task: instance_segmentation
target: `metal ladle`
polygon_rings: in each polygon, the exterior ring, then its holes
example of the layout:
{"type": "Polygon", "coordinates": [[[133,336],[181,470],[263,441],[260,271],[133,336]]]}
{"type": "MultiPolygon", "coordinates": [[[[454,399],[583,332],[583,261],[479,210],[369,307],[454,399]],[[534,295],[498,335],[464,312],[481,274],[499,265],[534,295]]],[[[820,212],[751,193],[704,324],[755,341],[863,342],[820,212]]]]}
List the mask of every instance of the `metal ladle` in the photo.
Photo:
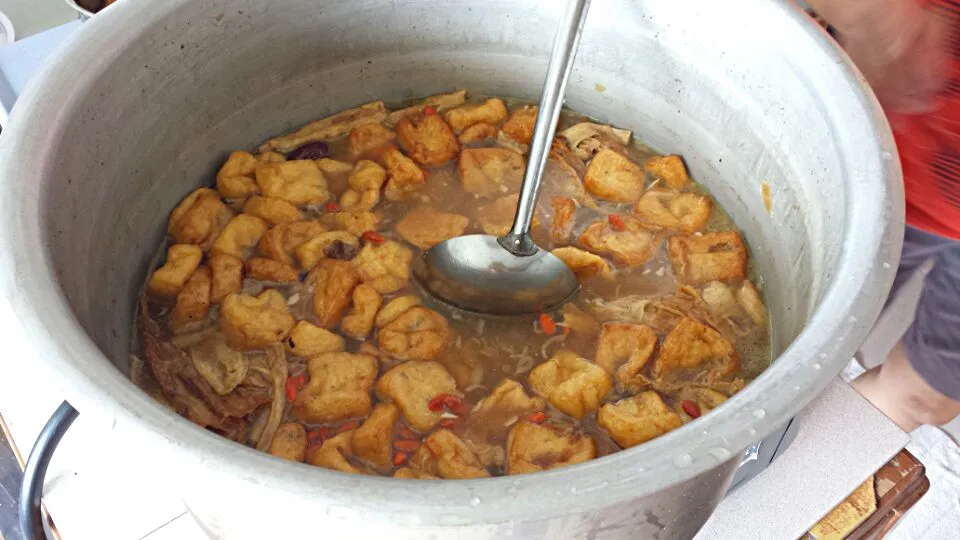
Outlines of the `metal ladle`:
{"type": "Polygon", "coordinates": [[[414,265],[414,274],[425,289],[439,299],[459,309],[477,313],[499,315],[517,315],[550,310],[567,301],[578,292],[579,286],[575,276],[563,261],[537,246],[529,235],[544,172],[562,105],[564,94],[580,39],[590,0],[571,0],[561,20],[548,67],[531,142],[529,157],[522,184],[515,218],[510,233],[499,238],[491,235],[469,235],[449,239],[428,250],[414,265]]]}

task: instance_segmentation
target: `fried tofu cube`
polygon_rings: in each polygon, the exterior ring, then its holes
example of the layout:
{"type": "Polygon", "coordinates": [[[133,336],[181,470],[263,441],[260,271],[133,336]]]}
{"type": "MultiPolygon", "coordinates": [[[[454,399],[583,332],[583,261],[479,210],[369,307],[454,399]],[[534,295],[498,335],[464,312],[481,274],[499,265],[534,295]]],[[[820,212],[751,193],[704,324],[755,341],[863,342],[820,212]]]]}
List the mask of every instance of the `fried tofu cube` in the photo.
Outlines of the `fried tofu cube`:
{"type": "Polygon", "coordinates": [[[176,208],[171,212],[168,225],[168,233],[177,244],[192,244],[199,245],[203,251],[207,251],[226,225],[232,218],[234,213],[223,203],[218,192],[205,188],[201,188],[192,192],[180,202],[176,208]]]}
{"type": "Polygon", "coordinates": [[[661,380],[688,373],[694,370],[701,372],[707,369],[721,378],[731,378],[739,368],[739,357],[731,343],[715,330],[689,317],[685,317],[676,327],[667,334],[662,343],[658,354],[654,360],[651,371],[654,377],[661,380]]]}
{"type": "Polygon", "coordinates": [[[564,433],[550,426],[523,421],[516,424],[510,432],[507,443],[507,473],[511,475],[530,473],[559,468],[584,462],[597,457],[596,444],[592,438],[584,435],[580,436],[570,433],[564,433]]]}
{"type": "Polygon", "coordinates": [[[400,412],[396,405],[389,403],[379,403],[373,410],[369,417],[355,432],[351,442],[353,455],[371,464],[381,470],[389,470],[392,466],[391,458],[392,450],[391,446],[400,412]]]}
{"type": "Polygon", "coordinates": [[[259,193],[259,189],[254,179],[254,173],[259,161],[256,157],[246,151],[236,151],[231,153],[227,160],[218,172],[216,176],[217,191],[224,197],[229,199],[244,198],[259,193]]]}
{"type": "Polygon", "coordinates": [[[377,376],[377,360],[372,356],[342,352],[334,352],[311,357],[308,361],[308,371],[309,377],[307,385],[298,395],[293,405],[292,414],[302,422],[309,424],[322,424],[357,417],[367,416],[372,411],[372,399],[370,391],[377,376]]]}
{"type": "MultiPolygon", "coordinates": [[[[695,403],[700,410],[701,414],[705,414],[714,408],[718,407],[729,398],[725,395],[708,387],[690,386],[684,386],[679,393],[680,400],[689,400],[695,403]]],[[[683,417],[690,417],[682,408],[682,405],[678,403],[677,412],[683,417]]]]}
{"type": "Polygon", "coordinates": [[[629,448],[646,442],[679,427],[682,423],[681,417],[666,405],[660,395],[653,391],[646,391],[632,397],[606,404],[598,412],[597,423],[608,432],[617,444],[623,448],[629,448]]]}
{"type": "Polygon", "coordinates": [[[341,195],[340,206],[344,211],[351,212],[367,212],[376,207],[380,199],[380,191],[368,190],[360,192],[349,189],[341,195]]]}
{"type": "Polygon", "coordinates": [[[351,131],[348,140],[348,152],[350,159],[354,161],[363,156],[392,142],[395,138],[395,133],[379,124],[366,124],[355,128],[351,131]]]}
{"type": "Polygon", "coordinates": [[[238,294],[242,291],[243,271],[244,264],[242,260],[231,255],[223,254],[215,254],[210,257],[209,261],[212,277],[210,297],[211,304],[220,304],[225,298],[231,294],[238,294]]]}
{"type": "Polygon", "coordinates": [[[354,250],[358,250],[360,246],[359,238],[355,235],[346,231],[332,231],[321,233],[303,243],[294,250],[301,267],[305,270],[310,270],[316,266],[319,262],[327,258],[330,248],[338,242],[344,245],[352,247],[354,250]]]}
{"type": "Polygon", "coordinates": [[[598,343],[596,355],[596,363],[613,376],[623,387],[642,387],[650,383],[641,373],[653,355],[658,339],[656,332],[650,327],[640,324],[614,323],[606,323],[602,328],[598,343]]]}
{"type": "Polygon", "coordinates": [[[210,269],[206,266],[198,266],[177,296],[175,306],[172,310],[168,324],[171,330],[176,333],[191,323],[206,319],[209,313],[210,305],[211,277],[210,269]]]}
{"type": "Polygon", "coordinates": [[[345,351],[345,341],[341,336],[306,321],[300,320],[293,328],[285,341],[286,350],[292,355],[306,358],[328,353],[345,351]]]}
{"type": "Polygon", "coordinates": [[[577,205],[574,199],[567,197],[554,196],[551,200],[551,206],[553,213],[550,229],[550,235],[552,240],[558,243],[567,241],[573,229],[575,213],[577,209],[577,205]]]}
{"type": "Polygon", "coordinates": [[[668,240],[668,255],[675,274],[682,284],[697,285],[714,281],[728,282],[733,281],[741,281],[746,278],[747,266],[747,257],[746,248],[737,232],[708,232],[701,235],[675,236],[668,240]]]}
{"type": "Polygon", "coordinates": [[[484,141],[496,137],[497,133],[497,129],[494,125],[483,122],[471,126],[463,130],[458,137],[459,142],[464,145],[484,141]]]}
{"type": "Polygon", "coordinates": [[[639,267],[644,265],[653,257],[660,245],[660,236],[656,233],[645,228],[640,221],[631,216],[616,216],[616,225],[610,222],[612,218],[597,220],[587,226],[578,239],[580,245],[596,253],[612,257],[615,262],[632,267],[639,267]]]}
{"type": "Polygon", "coordinates": [[[259,164],[260,163],[268,163],[281,162],[286,161],[286,157],[282,154],[278,152],[272,151],[265,151],[255,156],[259,164]]]}
{"type": "Polygon", "coordinates": [[[240,351],[262,349],[287,337],[295,322],[294,318],[290,313],[287,303],[282,294],[273,289],[266,289],[257,297],[241,294],[232,294],[226,297],[221,304],[220,317],[221,327],[229,345],[234,349],[240,351]]]}
{"type": "Polygon", "coordinates": [[[501,99],[491,98],[486,100],[483,104],[471,105],[465,105],[449,111],[444,115],[448,124],[457,134],[472,126],[481,123],[496,125],[508,117],[508,113],[506,107],[501,99]]]}
{"type": "Polygon", "coordinates": [[[382,297],[371,285],[361,284],[355,287],[352,294],[352,307],[350,311],[342,320],[341,329],[344,333],[356,339],[365,339],[371,332],[377,312],[382,304],[382,297]]]}
{"type": "Polygon", "coordinates": [[[506,435],[514,420],[527,414],[545,410],[546,404],[542,398],[529,396],[519,383],[510,379],[504,379],[490,394],[482,399],[471,411],[467,421],[467,431],[470,436],[475,436],[481,440],[500,439],[506,435]]]}
{"type": "Polygon", "coordinates": [[[255,257],[250,259],[246,263],[246,275],[251,279],[263,281],[282,283],[294,283],[299,281],[299,274],[298,270],[288,265],[273,260],[268,258],[255,257]]]}
{"type": "Polygon", "coordinates": [[[750,280],[745,280],[737,291],[736,296],[738,302],[743,309],[748,315],[755,325],[762,327],[767,324],[767,310],[762,295],[750,280]]]}
{"type": "Polygon", "coordinates": [[[293,205],[285,200],[274,197],[267,197],[253,196],[248,199],[243,208],[243,212],[260,218],[273,225],[300,221],[302,217],[300,211],[293,205]]]}
{"type": "Polygon", "coordinates": [[[418,114],[405,117],[399,121],[396,128],[398,141],[403,149],[409,154],[412,159],[420,165],[429,167],[441,165],[455,158],[459,151],[459,143],[450,128],[439,114],[418,114]]]}
{"type": "Polygon", "coordinates": [[[462,151],[458,163],[458,172],[464,191],[488,198],[492,198],[518,191],[522,182],[525,166],[524,160],[520,153],[505,148],[467,148],[462,151]]]}
{"type": "Polygon", "coordinates": [[[380,294],[389,294],[397,291],[405,287],[410,277],[413,254],[412,250],[394,241],[389,240],[379,244],[369,243],[363,247],[351,262],[357,270],[363,282],[373,286],[380,294]]]}
{"type": "Polygon", "coordinates": [[[295,160],[279,163],[269,163],[258,165],[256,169],[256,183],[265,196],[280,198],[296,206],[318,205],[326,201],[329,197],[329,193],[325,179],[319,168],[313,160],[295,160]]]}
{"type": "Polygon", "coordinates": [[[388,201],[397,201],[402,200],[425,184],[426,178],[422,169],[412,160],[397,149],[389,149],[380,156],[388,173],[388,179],[383,193],[388,201]]]}
{"type": "Polygon", "coordinates": [[[367,160],[360,160],[352,171],[348,180],[349,188],[341,198],[340,205],[343,210],[356,212],[372,210],[379,201],[381,188],[386,183],[387,173],[385,169],[375,162],[367,160]]]}
{"type": "Polygon", "coordinates": [[[148,292],[153,295],[163,297],[174,297],[179,294],[190,277],[200,264],[203,256],[201,248],[195,245],[174,244],[168,248],[164,264],[153,272],[147,286],[148,292]]]}
{"type": "Polygon", "coordinates": [[[300,423],[284,423],[279,426],[270,445],[269,452],[271,455],[292,461],[301,462],[304,460],[306,450],[307,442],[306,430],[300,423]]]}
{"type": "Polygon", "coordinates": [[[717,317],[734,317],[741,313],[741,309],[734,293],[728,285],[714,281],[705,286],[699,295],[704,302],[717,317]]]}
{"type": "Polygon", "coordinates": [[[311,142],[336,140],[346,135],[359,126],[370,124],[380,124],[386,119],[388,112],[382,101],[376,101],[349,109],[310,123],[293,133],[271,139],[261,146],[261,151],[273,150],[285,153],[292,151],[305,144],[311,142]]]}
{"type": "Polygon", "coordinates": [[[613,274],[610,265],[606,260],[599,256],[580,249],[575,247],[562,247],[553,250],[551,253],[565,263],[574,273],[578,281],[583,281],[596,276],[599,276],[605,279],[613,279],[613,274]]]}
{"type": "Polygon", "coordinates": [[[645,181],[644,173],[642,168],[623,155],[615,151],[602,148],[590,162],[584,177],[584,185],[589,192],[597,197],[619,203],[632,203],[638,200],[643,192],[645,181]]]}
{"type": "Polygon", "coordinates": [[[513,141],[522,145],[529,145],[531,141],[538,111],[538,107],[534,106],[524,106],[513,111],[507,120],[500,129],[501,133],[513,141]]]}
{"type": "MultiPolygon", "coordinates": [[[[479,225],[486,234],[497,236],[502,236],[508,234],[513,223],[517,208],[519,198],[519,194],[513,194],[501,197],[490,203],[481,206],[477,214],[479,225]]],[[[535,231],[540,225],[540,221],[539,217],[535,212],[531,226],[535,231]]]]}
{"type": "Polygon", "coordinates": [[[258,244],[258,249],[260,253],[277,261],[289,265],[295,264],[294,255],[295,250],[303,244],[325,232],[326,228],[318,221],[314,220],[276,225],[267,231],[261,238],[258,244]]]}
{"type": "Polygon", "coordinates": [[[448,239],[462,235],[469,224],[469,218],[456,214],[440,212],[429,206],[421,205],[406,214],[396,226],[396,231],[403,239],[421,249],[425,250],[448,239]]]}
{"type": "Polygon", "coordinates": [[[680,193],[670,189],[654,188],[643,194],[634,207],[633,211],[648,227],[670,231],[689,233],[695,232],[703,228],[708,220],[712,209],[712,202],[708,197],[692,193],[680,193]]]}
{"type": "Polygon", "coordinates": [[[560,351],[549,360],[539,365],[530,372],[529,381],[532,388],[541,395],[545,396],[552,405],[561,411],[579,419],[595,411],[612,388],[610,377],[602,368],[580,357],[575,353],[568,351],[560,351]]]}
{"type": "Polygon", "coordinates": [[[336,229],[346,231],[356,236],[359,236],[368,231],[376,231],[377,226],[379,219],[373,212],[365,211],[343,211],[325,215],[325,218],[330,220],[331,226],[336,229]]]}
{"type": "Polygon", "coordinates": [[[658,156],[650,158],[644,163],[644,170],[657,178],[661,179],[666,186],[675,189],[682,189],[686,188],[690,185],[691,181],[681,157],[676,155],[669,155],[667,156],[658,156]]]}
{"type": "Polygon", "coordinates": [[[244,214],[239,214],[229,221],[212,246],[211,251],[213,255],[220,254],[230,255],[240,259],[245,259],[250,251],[255,247],[269,228],[269,224],[261,218],[244,214]]]}
{"type": "Polygon", "coordinates": [[[307,462],[312,465],[342,472],[357,474],[363,474],[365,472],[351,464],[348,458],[352,456],[351,442],[356,430],[349,430],[338,434],[324,441],[320,448],[307,457],[307,462]]]}
{"type": "Polygon", "coordinates": [[[362,160],[356,163],[349,176],[348,183],[351,189],[358,191],[374,190],[379,191],[383,186],[387,178],[387,171],[374,161],[366,160],[362,160]]]}
{"type": "Polygon", "coordinates": [[[402,360],[432,360],[441,356],[446,350],[452,336],[446,319],[437,312],[421,306],[417,306],[409,309],[391,322],[380,328],[378,335],[378,343],[380,350],[402,360]]]}
{"type": "Polygon", "coordinates": [[[313,271],[312,281],[315,285],[315,290],[313,304],[314,313],[322,327],[333,330],[339,326],[344,312],[350,304],[353,290],[360,282],[360,277],[357,271],[350,262],[327,259],[320,262],[313,271]]]}
{"type": "Polygon", "coordinates": [[[464,479],[489,477],[490,473],[482,466],[477,457],[464,442],[451,431],[444,429],[433,433],[425,439],[419,449],[411,456],[410,463],[413,467],[444,479],[464,479]]]}
{"type": "Polygon", "coordinates": [[[381,399],[389,400],[397,404],[408,424],[414,429],[421,432],[427,432],[437,425],[441,419],[441,413],[432,411],[428,407],[429,401],[441,394],[451,393],[456,390],[456,384],[453,378],[441,364],[428,361],[409,361],[397,365],[382,376],[377,383],[376,390],[381,399]]]}
{"type": "Polygon", "coordinates": [[[420,301],[418,297],[414,295],[404,295],[392,299],[377,313],[375,320],[376,326],[382,328],[396,319],[408,310],[416,306],[420,305],[420,301]]]}
{"type": "Polygon", "coordinates": [[[393,478],[404,479],[433,480],[439,480],[439,477],[423,471],[409,467],[404,467],[399,469],[394,473],[393,478]]]}
{"type": "Polygon", "coordinates": [[[318,167],[325,176],[336,176],[347,175],[352,172],[355,166],[352,163],[336,160],[329,158],[322,158],[315,161],[318,167]]]}

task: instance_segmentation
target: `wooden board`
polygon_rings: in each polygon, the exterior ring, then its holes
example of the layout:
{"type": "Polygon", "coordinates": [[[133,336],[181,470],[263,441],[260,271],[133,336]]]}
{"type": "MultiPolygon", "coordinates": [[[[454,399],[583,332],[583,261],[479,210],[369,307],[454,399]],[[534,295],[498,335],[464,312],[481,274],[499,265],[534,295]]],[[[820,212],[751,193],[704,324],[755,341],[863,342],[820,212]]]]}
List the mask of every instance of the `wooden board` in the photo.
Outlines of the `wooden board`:
{"type": "Polygon", "coordinates": [[[929,484],[923,465],[906,450],[902,451],[862,484],[845,500],[823,518],[801,540],[879,540],[885,537],[897,522],[928,490],[929,484]]]}

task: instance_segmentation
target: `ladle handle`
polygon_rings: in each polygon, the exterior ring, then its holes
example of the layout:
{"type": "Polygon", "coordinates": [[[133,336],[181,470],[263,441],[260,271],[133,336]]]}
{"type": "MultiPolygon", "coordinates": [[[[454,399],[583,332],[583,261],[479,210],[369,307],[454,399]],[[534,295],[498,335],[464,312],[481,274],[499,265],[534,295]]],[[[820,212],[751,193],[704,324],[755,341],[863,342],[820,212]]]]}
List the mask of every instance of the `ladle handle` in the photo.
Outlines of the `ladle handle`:
{"type": "Polygon", "coordinates": [[[586,15],[591,0],[570,0],[557,32],[543,88],[542,95],[532,137],[527,165],[521,188],[515,219],[510,233],[499,239],[500,244],[514,255],[521,256],[533,255],[538,249],[530,237],[530,230],[542,181],[557,123],[562,107],[566,88],[579,44],[586,15]]]}

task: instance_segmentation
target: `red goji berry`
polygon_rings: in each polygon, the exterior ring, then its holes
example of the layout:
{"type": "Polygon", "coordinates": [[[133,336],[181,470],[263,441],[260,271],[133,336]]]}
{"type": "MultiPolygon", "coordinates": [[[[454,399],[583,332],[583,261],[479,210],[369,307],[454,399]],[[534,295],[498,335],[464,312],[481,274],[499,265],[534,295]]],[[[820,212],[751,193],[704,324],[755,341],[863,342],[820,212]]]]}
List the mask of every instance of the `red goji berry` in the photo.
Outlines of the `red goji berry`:
{"type": "Polygon", "coordinates": [[[614,231],[621,232],[626,230],[626,225],[622,219],[618,216],[614,214],[610,214],[608,217],[608,221],[611,227],[614,231]]]}
{"type": "Polygon", "coordinates": [[[533,423],[538,424],[542,424],[546,419],[546,414],[541,411],[539,412],[532,413],[526,416],[526,420],[533,423]]]}
{"type": "Polygon", "coordinates": [[[420,445],[420,441],[404,440],[394,440],[393,445],[394,449],[401,452],[405,452],[409,453],[414,452],[418,449],[420,445]]]}
{"type": "Polygon", "coordinates": [[[367,231],[361,234],[361,239],[366,243],[371,243],[375,245],[383,244],[385,242],[385,238],[381,234],[374,231],[367,231]]]}
{"type": "Polygon", "coordinates": [[[694,402],[690,400],[684,400],[680,403],[682,408],[691,418],[697,418],[701,415],[701,411],[699,406],[694,402]]]}

